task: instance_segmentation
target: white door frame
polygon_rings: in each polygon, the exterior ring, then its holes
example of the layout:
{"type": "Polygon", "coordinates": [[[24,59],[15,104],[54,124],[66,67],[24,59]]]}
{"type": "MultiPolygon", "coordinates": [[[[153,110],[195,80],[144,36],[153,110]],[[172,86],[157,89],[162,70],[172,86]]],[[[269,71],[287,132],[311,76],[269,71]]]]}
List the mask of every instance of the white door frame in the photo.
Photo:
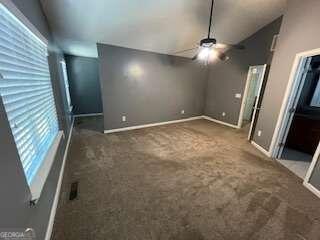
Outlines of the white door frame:
{"type": "Polygon", "coordinates": [[[253,118],[252,118],[249,132],[248,136],[248,140],[250,140],[251,134],[253,129],[253,125],[255,121],[256,115],[257,110],[260,110],[256,107],[258,107],[259,101],[261,97],[261,92],[265,76],[267,66],[265,63],[263,66],[262,76],[260,77],[262,78],[260,84],[259,83],[259,88],[257,97],[254,107],[253,118]]]}
{"type": "Polygon", "coordinates": [[[287,139],[293,119],[294,115],[290,110],[291,108],[295,110],[298,104],[299,100],[303,87],[304,86],[307,74],[307,71],[305,71],[306,67],[309,67],[311,62],[311,57],[306,56],[308,57],[301,57],[298,64],[296,74],[295,72],[294,80],[288,99],[283,117],[279,131],[274,149],[273,158],[277,158],[282,155],[282,153],[284,149],[284,144],[279,145],[280,142],[287,139]]]}
{"type": "Polygon", "coordinates": [[[320,197],[320,190],[319,190],[316,188],[309,182],[314,169],[318,161],[320,154],[320,141],[317,148],[317,149],[313,157],[313,159],[305,177],[303,184],[303,185],[316,195],[319,197],[320,197]]]}
{"type": "Polygon", "coordinates": [[[299,82],[297,80],[301,73],[302,72],[298,72],[300,66],[301,66],[302,62],[301,60],[308,57],[312,57],[320,54],[320,48],[296,54],[291,71],[285,94],[281,107],[274,133],[272,139],[269,152],[271,157],[275,158],[277,154],[279,149],[278,144],[282,137],[285,125],[284,121],[289,113],[288,114],[289,107],[293,103],[295,95],[298,90],[297,87],[299,82]]]}
{"type": "MultiPolygon", "coordinates": [[[[285,118],[288,113],[288,108],[291,104],[293,100],[292,98],[295,94],[297,90],[293,91],[296,86],[297,88],[297,78],[299,75],[298,71],[301,64],[303,58],[312,57],[320,54],[320,48],[307,51],[296,54],[291,71],[284,98],[282,104],[280,111],[275,129],[271,143],[269,153],[274,158],[277,153],[278,149],[277,144],[280,139],[281,132],[283,128],[284,123],[283,122],[285,118]]],[[[312,162],[310,165],[307,173],[304,180],[305,184],[304,185],[309,189],[313,187],[308,183],[313,170],[316,165],[320,150],[318,145],[318,148],[315,154],[312,162]]],[[[316,193],[319,197],[320,194],[316,193]]]]}
{"type": "Polygon", "coordinates": [[[240,112],[238,122],[238,128],[240,128],[242,127],[243,119],[244,112],[249,89],[250,83],[251,81],[252,69],[257,67],[258,66],[263,66],[262,79],[262,80],[259,84],[258,96],[255,103],[254,108],[253,117],[251,121],[250,128],[249,132],[248,139],[249,140],[253,127],[253,124],[255,119],[254,118],[256,114],[257,108],[259,101],[261,93],[262,87],[264,80],[267,64],[262,65],[250,66],[248,72],[245,89],[242,100],[240,112]]]}

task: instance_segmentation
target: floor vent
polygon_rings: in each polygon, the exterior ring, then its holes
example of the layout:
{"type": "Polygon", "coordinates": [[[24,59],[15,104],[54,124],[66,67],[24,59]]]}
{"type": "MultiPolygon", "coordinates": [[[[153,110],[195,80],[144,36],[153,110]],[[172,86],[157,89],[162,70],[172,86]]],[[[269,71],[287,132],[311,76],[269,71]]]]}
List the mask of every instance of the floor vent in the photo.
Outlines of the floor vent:
{"type": "Polygon", "coordinates": [[[69,200],[71,201],[77,198],[78,192],[78,182],[73,182],[71,185],[70,193],[69,196],[69,200]]]}

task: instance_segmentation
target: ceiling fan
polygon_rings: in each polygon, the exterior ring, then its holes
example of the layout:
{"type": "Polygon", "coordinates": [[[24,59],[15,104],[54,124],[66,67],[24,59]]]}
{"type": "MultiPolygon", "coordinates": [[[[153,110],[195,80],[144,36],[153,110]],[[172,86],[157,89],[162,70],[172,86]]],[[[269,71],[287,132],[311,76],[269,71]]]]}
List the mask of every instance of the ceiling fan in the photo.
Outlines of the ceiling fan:
{"type": "Polygon", "coordinates": [[[242,50],[246,48],[242,45],[236,44],[228,44],[218,43],[216,39],[211,37],[212,19],[213,16],[214,0],[212,0],[211,3],[210,18],[207,38],[202,39],[200,42],[198,47],[193,48],[180,51],[175,53],[175,54],[179,54],[185,52],[191,51],[197,49],[198,49],[196,55],[191,59],[194,60],[199,60],[204,61],[208,64],[211,60],[218,59],[222,61],[226,61],[230,58],[222,51],[227,48],[231,49],[232,48],[242,50]]]}

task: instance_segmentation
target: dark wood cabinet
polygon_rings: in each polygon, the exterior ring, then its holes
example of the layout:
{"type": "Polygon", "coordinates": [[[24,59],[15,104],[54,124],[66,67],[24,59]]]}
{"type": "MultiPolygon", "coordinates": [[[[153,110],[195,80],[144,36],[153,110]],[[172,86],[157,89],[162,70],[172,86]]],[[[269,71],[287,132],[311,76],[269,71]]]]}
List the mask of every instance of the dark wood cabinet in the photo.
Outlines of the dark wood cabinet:
{"type": "Polygon", "coordinates": [[[293,149],[313,155],[318,145],[320,138],[320,119],[314,118],[310,116],[301,114],[295,114],[290,130],[288,136],[286,146],[293,149]]]}

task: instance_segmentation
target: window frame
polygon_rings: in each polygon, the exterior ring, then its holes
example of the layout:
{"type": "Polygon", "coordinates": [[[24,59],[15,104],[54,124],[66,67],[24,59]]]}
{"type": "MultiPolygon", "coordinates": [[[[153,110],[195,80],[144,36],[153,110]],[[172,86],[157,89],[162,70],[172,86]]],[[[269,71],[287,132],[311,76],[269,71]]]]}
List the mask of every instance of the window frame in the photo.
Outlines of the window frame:
{"type": "MultiPolygon", "coordinates": [[[[43,188],[51,170],[57,152],[62,139],[64,135],[63,131],[61,131],[60,126],[56,103],[54,92],[53,88],[52,90],[53,92],[54,104],[57,114],[57,118],[58,130],[57,134],[40,166],[37,170],[36,174],[33,178],[30,184],[28,184],[27,178],[24,173],[26,183],[29,188],[31,195],[29,200],[35,203],[37,202],[41,195],[43,188]]],[[[23,14],[10,0],[0,0],[0,4],[4,7],[13,15],[23,24],[27,31],[29,31],[43,43],[46,47],[48,51],[49,42],[27,18],[23,14]]],[[[51,69],[50,70],[49,58],[48,60],[49,74],[51,69]]],[[[4,102],[3,101],[0,94],[0,101],[4,102]]],[[[20,157],[18,153],[20,163],[21,163],[20,157]]],[[[51,80],[51,87],[53,85],[51,80]]],[[[17,152],[19,150],[16,148],[17,152]]],[[[22,164],[20,164],[22,169],[22,164]]],[[[25,173],[23,169],[22,171],[25,173]]]]}
{"type": "Polygon", "coordinates": [[[61,60],[60,63],[62,71],[63,78],[64,82],[65,92],[67,100],[69,113],[71,113],[73,109],[72,100],[71,102],[70,88],[68,75],[67,70],[67,66],[65,61],[63,60],[61,60]]]}

